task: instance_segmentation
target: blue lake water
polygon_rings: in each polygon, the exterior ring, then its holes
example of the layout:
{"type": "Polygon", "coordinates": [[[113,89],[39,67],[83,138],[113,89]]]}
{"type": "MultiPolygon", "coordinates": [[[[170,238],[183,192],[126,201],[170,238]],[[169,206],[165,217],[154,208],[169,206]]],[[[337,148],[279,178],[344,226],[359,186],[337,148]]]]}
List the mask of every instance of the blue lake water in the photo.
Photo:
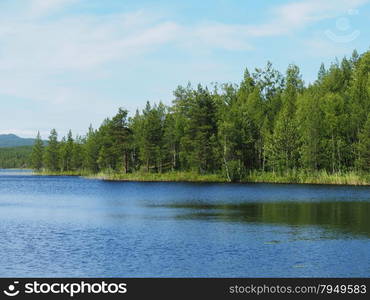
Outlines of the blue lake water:
{"type": "Polygon", "coordinates": [[[111,182],[74,177],[34,176],[29,171],[0,170],[0,277],[370,277],[370,187],[299,185],[246,184],[143,183],[131,182],[111,182]]]}

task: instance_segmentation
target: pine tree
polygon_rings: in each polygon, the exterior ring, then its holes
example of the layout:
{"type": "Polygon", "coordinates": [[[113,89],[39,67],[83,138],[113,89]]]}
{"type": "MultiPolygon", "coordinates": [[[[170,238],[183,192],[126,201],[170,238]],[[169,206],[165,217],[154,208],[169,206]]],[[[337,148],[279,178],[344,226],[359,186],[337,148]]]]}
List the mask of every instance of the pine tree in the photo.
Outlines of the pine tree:
{"type": "Polygon", "coordinates": [[[333,172],[340,171],[343,166],[343,161],[345,150],[345,136],[343,132],[346,128],[345,127],[347,117],[345,113],[345,107],[344,98],[340,94],[336,93],[327,93],[322,100],[321,107],[324,115],[324,119],[322,129],[325,135],[323,139],[323,143],[326,154],[326,160],[327,166],[325,167],[333,172]]]}
{"type": "Polygon", "coordinates": [[[180,142],[176,134],[176,121],[174,113],[168,113],[165,118],[164,124],[163,143],[163,149],[162,151],[163,159],[166,163],[165,168],[170,169],[173,171],[179,168],[179,152],[180,142]]]}
{"type": "Polygon", "coordinates": [[[294,116],[289,111],[287,107],[284,107],[280,113],[277,119],[273,136],[272,155],[270,165],[275,166],[278,170],[282,171],[292,169],[297,167],[298,145],[298,138],[297,125],[294,116]]]}
{"type": "Polygon", "coordinates": [[[44,161],[46,169],[50,170],[51,171],[58,171],[59,169],[59,144],[57,138],[58,137],[57,133],[55,129],[52,129],[48,140],[48,144],[45,150],[45,156],[44,161]]]}
{"type": "Polygon", "coordinates": [[[67,135],[66,146],[66,158],[67,156],[66,163],[66,170],[68,171],[72,170],[72,154],[74,146],[74,141],[73,137],[72,132],[70,129],[67,135]]]}
{"type": "Polygon", "coordinates": [[[61,171],[71,171],[72,169],[72,154],[74,145],[74,141],[73,139],[71,130],[70,129],[67,135],[67,138],[63,137],[59,145],[59,157],[60,167],[61,171]]]}
{"type": "Polygon", "coordinates": [[[141,138],[139,142],[140,152],[140,156],[146,167],[146,169],[149,173],[149,170],[156,171],[161,170],[162,164],[161,147],[163,143],[164,125],[164,119],[165,109],[163,104],[151,106],[148,101],[146,107],[143,111],[143,115],[141,120],[140,133],[141,138]]]}
{"type": "Polygon", "coordinates": [[[58,147],[59,151],[58,155],[59,159],[59,167],[62,172],[67,171],[67,161],[69,158],[68,159],[67,146],[66,139],[64,136],[59,143],[58,147]]]}
{"type": "Polygon", "coordinates": [[[97,161],[97,163],[100,169],[103,170],[112,170],[113,168],[114,161],[112,161],[112,155],[110,151],[110,149],[103,145],[100,149],[99,154],[97,161]]]}
{"type": "Polygon", "coordinates": [[[357,146],[358,150],[358,157],[356,163],[357,168],[360,170],[369,172],[370,170],[370,114],[369,112],[367,119],[367,120],[359,136],[359,142],[357,146]]]}
{"type": "Polygon", "coordinates": [[[317,94],[317,86],[311,86],[306,92],[306,93],[298,98],[297,107],[297,123],[300,139],[300,148],[301,164],[303,168],[311,170],[319,170],[322,166],[325,160],[323,154],[325,152],[322,144],[323,136],[324,115],[320,106],[320,98],[317,94]]]}
{"type": "Polygon", "coordinates": [[[214,102],[208,90],[199,85],[195,94],[194,103],[191,108],[189,124],[186,130],[187,148],[189,155],[189,160],[191,168],[197,170],[201,173],[206,173],[216,169],[220,163],[216,158],[217,154],[215,150],[217,147],[217,130],[216,107],[214,102]]]}
{"type": "Polygon", "coordinates": [[[286,83],[285,89],[282,96],[283,102],[282,107],[278,115],[275,125],[273,137],[273,152],[272,154],[273,164],[281,170],[286,170],[298,167],[298,155],[299,139],[296,118],[296,105],[298,94],[303,92],[303,82],[298,67],[294,65],[290,65],[287,70],[286,83]]]}
{"type": "Polygon", "coordinates": [[[322,63],[320,66],[320,68],[318,74],[318,82],[321,83],[325,77],[327,73],[326,69],[324,64],[322,63]]]}
{"type": "Polygon", "coordinates": [[[121,108],[120,107],[118,112],[112,119],[107,121],[106,127],[105,138],[106,143],[104,145],[106,153],[110,153],[111,167],[117,169],[123,169],[126,174],[130,169],[130,155],[132,139],[132,132],[128,125],[128,121],[127,117],[128,111],[121,108]]]}
{"type": "Polygon", "coordinates": [[[349,105],[350,115],[350,120],[349,124],[352,131],[351,135],[356,138],[366,121],[367,114],[370,110],[370,52],[368,52],[360,58],[356,64],[356,67],[354,71],[352,83],[349,91],[351,100],[349,105]]]}
{"type": "Polygon", "coordinates": [[[42,169],[43,167],[44,146],[43,142],[41,138],[40,132],[38,132],[36,138],[32,151],[31,156],[31,164],[32,168],[38,171],[42,169]]]}
{"type": "Polygon", "coordinates": [[[86,136],[86,141],[84,145],[84,168],[89,171],[95,173],[99,171],[98,161],[100,148],[99,150],[99,148],[97,132],[93,129],[92,125],[89,126],[88,132],[86,136]]]}
{"type": "Polygon", "coordinates": [[[78,170],[82,170],[84,166],[85,149],[84,146],[85,141],[82,137],[78,136],[76,136],[75,141],[73,144],[73,147],[71,157],[71,170],[78,171],[78,170]]]}

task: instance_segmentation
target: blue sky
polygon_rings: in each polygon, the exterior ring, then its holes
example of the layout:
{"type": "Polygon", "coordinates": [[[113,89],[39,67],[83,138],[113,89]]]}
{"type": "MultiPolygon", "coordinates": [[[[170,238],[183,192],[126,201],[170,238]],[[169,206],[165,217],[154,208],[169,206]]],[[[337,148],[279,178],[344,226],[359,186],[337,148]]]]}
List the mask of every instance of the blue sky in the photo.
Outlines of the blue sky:
{"type": "Polygon", "coordinates": [[[298,0],[253,1],[249,0],[157,1],[141,0],[132,1],[116,0],[1,0],[0,5],[0,88],[1,110],[0,133],[14,133],[24,137],[33,137],[39,129],[45,139],[53,126],[63,136],[70,128],[75,133],[83,134],[91,122],[97,128],[105,117],[114,115],[119,107],[124,107],[133,112],[144,107],[146,100],[171,104],[172,92],[178,85],[184,85],[188,82],[207,84],[214,82],[228,82],[239,83],[246,67],[253,71],[255,67],[263,67],[269,59],[283,73],[290,63],[299,64],[304,79],[307,83],[314,80],[321,62],[328,65],[336,57],[350,56],[354,48],[361,52],[369,50],[370,22],[370,0],[298,0]]]}

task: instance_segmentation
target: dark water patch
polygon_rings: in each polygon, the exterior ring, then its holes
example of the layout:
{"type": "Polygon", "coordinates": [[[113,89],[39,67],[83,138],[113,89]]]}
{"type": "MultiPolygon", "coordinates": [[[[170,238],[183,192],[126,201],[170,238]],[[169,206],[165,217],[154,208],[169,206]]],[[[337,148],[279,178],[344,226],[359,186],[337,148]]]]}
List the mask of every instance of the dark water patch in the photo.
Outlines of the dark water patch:
{"type": "Polygon", "coordinates": [[[363,235],[370,237],[370,202],[305,202],[301,203],[291,202],[263,203],[225,204],[178,203],[166,205],[161,206],[177,210],[186,209],[181,213],[175,216],[180,219],[217,220],[221,222],[238,222],[275,224],[299,226],[321,226],[327,229],[342,231],[343,233],[347,233],[363,235]]]}

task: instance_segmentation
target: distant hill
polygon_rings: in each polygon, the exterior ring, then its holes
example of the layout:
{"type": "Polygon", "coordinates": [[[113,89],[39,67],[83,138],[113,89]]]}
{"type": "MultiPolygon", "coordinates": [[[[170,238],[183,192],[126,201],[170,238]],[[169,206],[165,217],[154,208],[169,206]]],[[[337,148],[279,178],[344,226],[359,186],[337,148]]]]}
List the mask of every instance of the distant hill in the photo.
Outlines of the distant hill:
{"type": "Polygon", "coordinates": [[[23,146],[31,146],[34,144],[35,140],[36,139],[30,138],[23,138],[16,136],[18,135],[10,134],[0,134],[0,148],[16,147],[23,146]]]}

